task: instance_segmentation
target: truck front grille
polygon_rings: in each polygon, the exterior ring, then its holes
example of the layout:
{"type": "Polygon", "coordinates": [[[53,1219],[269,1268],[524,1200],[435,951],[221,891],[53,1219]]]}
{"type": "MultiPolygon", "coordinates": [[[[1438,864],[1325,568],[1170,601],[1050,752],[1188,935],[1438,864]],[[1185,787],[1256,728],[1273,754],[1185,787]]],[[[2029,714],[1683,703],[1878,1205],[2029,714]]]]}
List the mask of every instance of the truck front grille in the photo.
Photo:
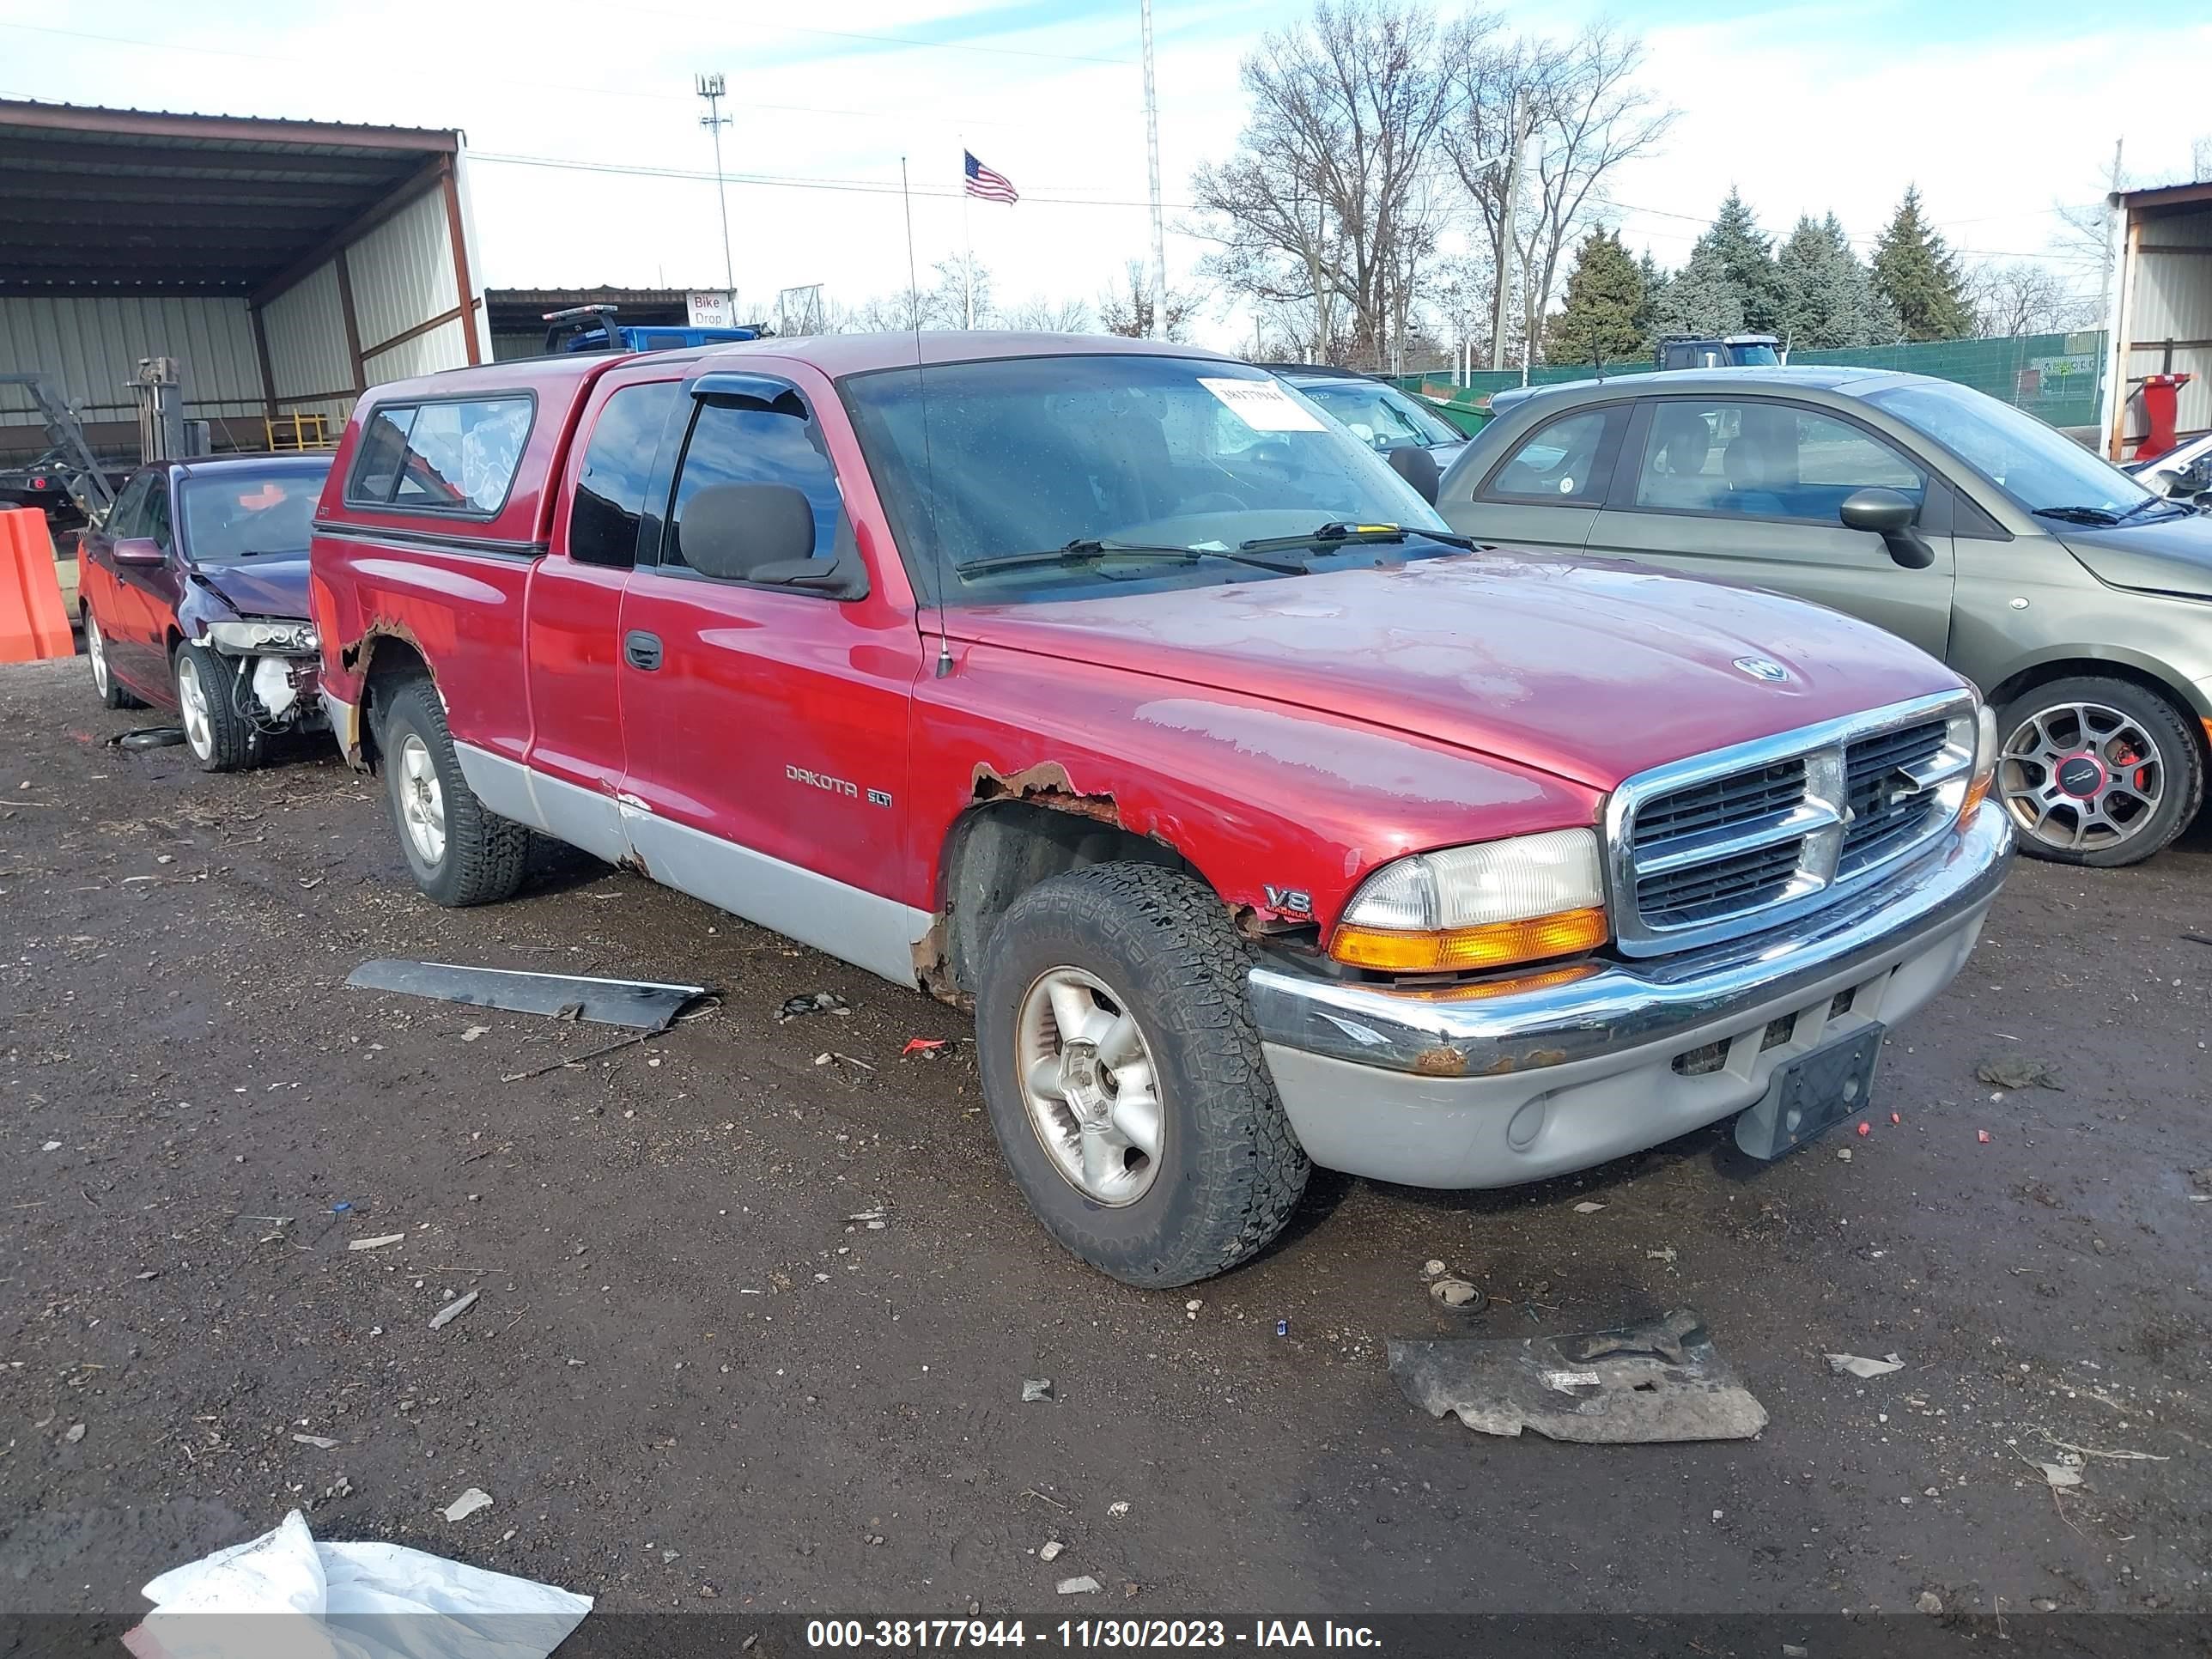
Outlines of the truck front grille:
{"type": "Polygon", "coordinates": [[[1637,890],[1638,909],[1647,926],[1682,926],[1735,915],[1747,908],[1769,902],[1780,896],[1797,874],[1802,858],[1802,841],[1793,841],[1639,879],[1637,890]]]}
{"type": "Polygon", "coordinates": [[[1972,766],[1976,717],[1971,697],[1963,693],[1920,699],[1661,767],[1626,781],[1613,797],[1607,821],[1617,945],[1626,954],[1654,955],[1753,933],[1826,904],[1885,866],[1929,845],[1956,819],[1972,766]]]}
{"type": "Polygon", "coordinates": [[[1948,738],[1948,722],[1937,719],[1855,742],[1846,750],[1845,819],[1839,866],[1846,874],[1877,863],[1919,838],[1935,806],[1923,780],[1941,774],[1942,754],[1948,738]]]}

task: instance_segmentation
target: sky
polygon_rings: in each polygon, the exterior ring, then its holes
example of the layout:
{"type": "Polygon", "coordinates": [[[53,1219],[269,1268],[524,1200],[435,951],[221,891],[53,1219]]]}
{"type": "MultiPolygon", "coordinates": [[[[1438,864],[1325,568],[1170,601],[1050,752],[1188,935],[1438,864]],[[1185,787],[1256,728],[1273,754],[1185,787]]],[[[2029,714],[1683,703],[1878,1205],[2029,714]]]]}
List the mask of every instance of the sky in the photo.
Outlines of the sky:
{"type": "MultiPolygon", "coordinates": [[[[463,129],[483,281],[493,287],[724,286],[724,243],[696,74],[722,74],[730,258],[743,314],[772,313],[778,290],[814,283],[848,306],[903,286],[909,253],[900,167],[911,178],[913,258],[921,272],[968,246],[994,275],[999,300],[1096,298],[1150,247],[1138,0],[853,0],[811,11],[787,4],[384,0],[375,8],[243,0],[220,6],[120,0],[64,11],[42,0],[0,0],[0,94],[66,102],[463,129]],[[964,202],[958,187],[963,143],[1021,191],[1018,206],[964,202]]],[[[1831,0],[1771,7],[1725,0],[1657,0],[1602,8],[1582,0],[1494,6],[1510,29],[1559,34],[1602,15],[1642,34],[1650,55],[1644,82],[1682,112],[1660,153],[1620,170],[1612,185],[1613,216],[1629,245],[1676,266],[1731,185],[1778,235],[1802,212],[1835,212],[1864,250],[1911,182],[1953,246],[1969,257],[2043,255],[2058,226],[2054,204],[2096,201],[2118,139],[2136,182],[2185,177],[2191,139],[2212,128],[2189,83],[2163,89],[2150,70],[2212,61],[2212,25],[2160,21],[2154,59],[2140,24],[2109,9],[2033,0],[1831,0]]],[[[1293,25],[1310,8],[1287,0],[1157,0],[1154,21],[1170,282],[1183,287],[1209,246],[1191,226],[1189,178],[1199,163],[1231,155],[1244,118],[1237,64],[1267,32],[1293,25]]],[[[1233,349],[1249,332],[1233,308],[1205,315],[1198,337],[1233,349]]]]}

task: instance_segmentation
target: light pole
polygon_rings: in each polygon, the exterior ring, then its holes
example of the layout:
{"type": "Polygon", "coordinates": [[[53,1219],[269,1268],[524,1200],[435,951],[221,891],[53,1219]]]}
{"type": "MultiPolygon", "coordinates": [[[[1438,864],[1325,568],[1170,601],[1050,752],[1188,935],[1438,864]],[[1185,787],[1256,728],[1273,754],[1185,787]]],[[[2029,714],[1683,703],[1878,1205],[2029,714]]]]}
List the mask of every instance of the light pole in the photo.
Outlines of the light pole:
{"type": "Polygon", "coordinates": [[[709,113],[700,118],[700,124],[709,131],[713,139],[718,199],[725,255],[726,283],[733,323],[735,285],[720,141],[722,128],[731,125],[731,118],[720,113],[719,104],[725,93],[724,76],[718,72],[694,77],[697,94],[708,102],[709,113]]]}
{"type": "Polygon", "coordinates": [[[1501,159],[1505,164],[1501,221],[1500,246],[1494,297],[1491,366],[1493,371],[1505,368],[1505,334],[1511,290],[1511,266],[1516,250],[1514,222],[1520,186],[1522,153],[1525,139],[1517,93],[1509,102],[1509,149],[1501,159]]]}

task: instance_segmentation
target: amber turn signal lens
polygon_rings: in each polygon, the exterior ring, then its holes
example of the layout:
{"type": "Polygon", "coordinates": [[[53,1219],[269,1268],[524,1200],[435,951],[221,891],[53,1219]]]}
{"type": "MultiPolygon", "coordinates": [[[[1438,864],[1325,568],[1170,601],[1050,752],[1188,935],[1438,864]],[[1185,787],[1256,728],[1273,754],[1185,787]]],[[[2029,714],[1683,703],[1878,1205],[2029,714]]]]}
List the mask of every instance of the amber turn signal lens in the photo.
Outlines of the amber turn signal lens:
{"type": "Polygon", "coordinates": [[[1988,796],[1992,780],[1990,776],[1984,775],[1977,776],[1970,781],[1963,800],[1959,816],[1961,821],[1970,820],[1988,796]]]}
{"type": "Polygon", "coordinates": [[[1991,789],[1999,758],[1998,738],[1994,713],[1984,704],[1976,710],[1976,749],[1972,770],[1961,799],[1957,821],[1961,826],[1969,823],[1991,789]]]}
{"type": "Polygon", "coordinates": [[[1595,908],[1571,910],[1532,919],[1437,932],[1405,932],[1346,925],[1338,927],[1331,944],[1330,955],[1347,965],[1393,973],[1444,972],[1492,968],[1541,960],[1592,949],[1606,941],[1610,933],[1605,910],[1595,908]]]}

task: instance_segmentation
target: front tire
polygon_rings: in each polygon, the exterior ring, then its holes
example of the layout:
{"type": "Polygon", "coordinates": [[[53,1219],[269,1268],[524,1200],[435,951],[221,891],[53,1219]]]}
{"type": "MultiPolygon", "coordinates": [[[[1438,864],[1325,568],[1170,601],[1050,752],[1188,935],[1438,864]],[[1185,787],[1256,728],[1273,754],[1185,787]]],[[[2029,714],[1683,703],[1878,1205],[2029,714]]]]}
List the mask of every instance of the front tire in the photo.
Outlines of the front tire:
{"type": "Polygon", "coordinates": [[[2008,703],[1996,717],[2001,744],[1996,788],[2014,822],[2023,852],[2052,861],[2092,867],[2118,867],[2145,860],[2168,845],[2197,815],[2204,791],[2204,763],[2197,735],[2164,697],[2128,681],[2080,676],[2039,685],[2008,703]]]}
{"type": "Polygon", "coordinates": [[[462,773],[447,725],[442,702],[428,678],[413,678],[389,692],[379,734],[380,763],[404,854],[419,890],[441,906],[460,908],[502,901],[515,893],[523,879],[531,842],[528,828],[490,812],[471,789],[462,773]]]}
{"type": "Polygon", "coordinates": [[[198,645],[185,642],[178,647],[172,663],[174,684],[185,745],[200,769],[212,773],[234,772],[258,765],[263,755],[263,733],[240,709],[237,676],[220,656],[198,645]]]}
{"type": "Polygon", "coordinates": [[[996,1135],[1018,1186],[1045,1229],[1073,1255],[1117,1279],[1143,1288],[1171,1288],[1222,1273],[1251,1257],[1282,1231],[1302,1194],[1310,1168],[1276,1096],[1243,996],[1247,957],[1221,901],[1194,879],[1154,866],[1120,863],[1091,866],[1041,883],[1015,901],[993,935],[976,1006],[983,1091],[996,1135]]]}

